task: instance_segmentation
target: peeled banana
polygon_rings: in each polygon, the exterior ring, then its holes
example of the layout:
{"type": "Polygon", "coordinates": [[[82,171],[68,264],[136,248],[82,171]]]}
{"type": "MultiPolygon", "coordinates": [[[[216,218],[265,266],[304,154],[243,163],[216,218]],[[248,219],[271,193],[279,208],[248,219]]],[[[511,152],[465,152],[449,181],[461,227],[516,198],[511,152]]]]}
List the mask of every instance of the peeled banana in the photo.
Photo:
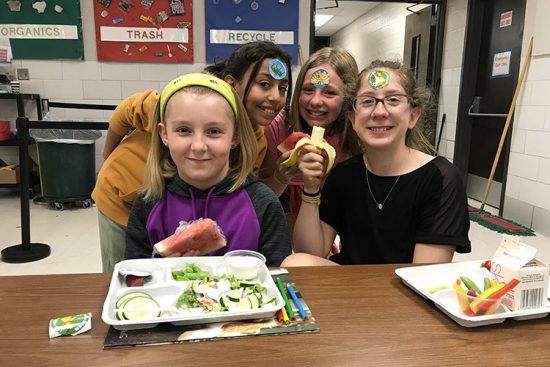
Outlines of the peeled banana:
{"type": "Polygon", "coordinates": [[[298,155],[303,146],[309,144],[313,145],[325,152],[327,157],[326,172],[327,174],[333,166],[336,155],[335,149],[323,139],[325,128],[318,126],[313,126],[311,137],[305,137],[300,139],[297,143],[288,159],[287,159],[280,164],[286,167],[290,167],[294,166],[297,162],[298,155]]]}

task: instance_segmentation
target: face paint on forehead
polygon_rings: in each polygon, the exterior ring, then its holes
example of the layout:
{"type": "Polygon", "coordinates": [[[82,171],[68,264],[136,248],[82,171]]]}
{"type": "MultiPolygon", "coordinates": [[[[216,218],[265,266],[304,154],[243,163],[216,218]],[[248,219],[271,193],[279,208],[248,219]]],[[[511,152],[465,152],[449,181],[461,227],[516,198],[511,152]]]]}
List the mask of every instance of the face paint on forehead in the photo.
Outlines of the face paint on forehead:
{"type": "Polygon", "coordinates": [[[390,76],[386,71],[382,70],[374,70],[369,73],[368,80],[368,84],[374,89],[378,89],[386,87],[389,84],[390,80],[390,76]]]}
{"type": "Polygon", "coordinates": [[[285,65],[281,60],[277,59],[272,59],[269,63],[268,67],[270,75],[275,79],[280,80],[286,77],[287,75],[287,69],[285,65]]]}
{"type": "Polygon", "coordinates": [[[330,79],[329,72],[326,70],[321,68],[314,71],[311,76],[311,82],[315,88],[323,89],[324,88],[330,83],[330,79]]]}

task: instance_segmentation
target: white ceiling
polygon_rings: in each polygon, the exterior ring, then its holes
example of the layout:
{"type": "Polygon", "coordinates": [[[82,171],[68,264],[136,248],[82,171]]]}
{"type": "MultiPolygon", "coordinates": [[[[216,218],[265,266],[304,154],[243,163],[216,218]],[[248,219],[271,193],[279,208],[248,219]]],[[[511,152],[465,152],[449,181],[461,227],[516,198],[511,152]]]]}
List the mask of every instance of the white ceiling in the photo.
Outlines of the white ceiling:
{"type": "Polygon", "coordinates": [[[329,14],[335,16],[321,27],[315,27],[315,36],[321,36],[328,37],[351,23],[358,18],[366,13],[371,9],[380,4],[380,2],[364,1],[351,1],[343,0],[339,1],[329,0],[316,0],[316,14],[329,14]],[[336,3],[338,3],[338,7],[336,7],[336,3]]]}

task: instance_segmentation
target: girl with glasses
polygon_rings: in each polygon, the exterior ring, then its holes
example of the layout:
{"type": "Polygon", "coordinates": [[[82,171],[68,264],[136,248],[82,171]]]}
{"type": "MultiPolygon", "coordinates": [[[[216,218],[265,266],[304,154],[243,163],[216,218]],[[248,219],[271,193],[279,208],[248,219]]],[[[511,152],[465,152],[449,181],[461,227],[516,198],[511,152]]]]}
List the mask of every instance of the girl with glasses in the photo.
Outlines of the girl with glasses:
{"type": "Polygon", "coordinates": [[[349,122],[362,142],[363,152],[336,166],[329,175],[320,193],[323,174],[324,158],[316,148],[308,145],[303,151],[299,165],[304,181],[303,202],[295,225],[293,241],[296,253],[286,259],[282,266],[335,264],[418,263],[451,262],[454,252],[468,252],[472,249],[468,238],[469,222],[465,190],[457,169],[443,157],[435,157],[426,153],[431,147],[420,131],[419,125],[430,96],[425,89],[417,87],[412,73],[398,62],[376,60],[359,74],[352,110],[349,114],[349,122]],[[326,259],[336,235],[340,236],[342,248],[340,253],[326,259]]]}

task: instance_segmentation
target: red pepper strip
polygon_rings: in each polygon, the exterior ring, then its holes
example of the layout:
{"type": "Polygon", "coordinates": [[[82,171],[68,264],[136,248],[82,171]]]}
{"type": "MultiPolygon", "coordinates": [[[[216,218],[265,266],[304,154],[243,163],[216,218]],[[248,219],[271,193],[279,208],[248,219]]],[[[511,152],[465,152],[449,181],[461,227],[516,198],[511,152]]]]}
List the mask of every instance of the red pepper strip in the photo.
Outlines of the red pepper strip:
{"type": "MultiPolygon", "coordinates": [[[[470,307],[474,314],[478,315],[479,314],[483,314],[487,313],[491,306],[487,307],[487,310],[479,308],[479,304],[489,297],[491,295],[504,287],[505,283],[499,283],[494,286],[483,292],[477,297],[478,299],[474,301],[470,304],[470,307]]],[[[493,303],[492,301],[492,306],[496,306],[496,301],[494,301],[493,303]]]]}
{"type": "Polygon", "coordinates": [[[486,300],[483,301],[479,303],[478,308],[481,310],[485,310],[489,308],[494,302],[490,300],[493,300],[498,299],[511,290],[521,282],[519,280],[514,278],[507,283],[501,288],[497,290],[493,293],[487,296],[486,300]]]}
{"type": "Polygon", "coordinates": [[[472,301],[470,305],[471,311],[475,314],[479,314],[483,312],[481,311],[484,311],[479,309],[479,304],[490,295],[492,294],[503,287],[504,287],[505,283],[498,283],[498,284],[484,291],[479,295],[476,298],[476,300],[472,301]]]}

